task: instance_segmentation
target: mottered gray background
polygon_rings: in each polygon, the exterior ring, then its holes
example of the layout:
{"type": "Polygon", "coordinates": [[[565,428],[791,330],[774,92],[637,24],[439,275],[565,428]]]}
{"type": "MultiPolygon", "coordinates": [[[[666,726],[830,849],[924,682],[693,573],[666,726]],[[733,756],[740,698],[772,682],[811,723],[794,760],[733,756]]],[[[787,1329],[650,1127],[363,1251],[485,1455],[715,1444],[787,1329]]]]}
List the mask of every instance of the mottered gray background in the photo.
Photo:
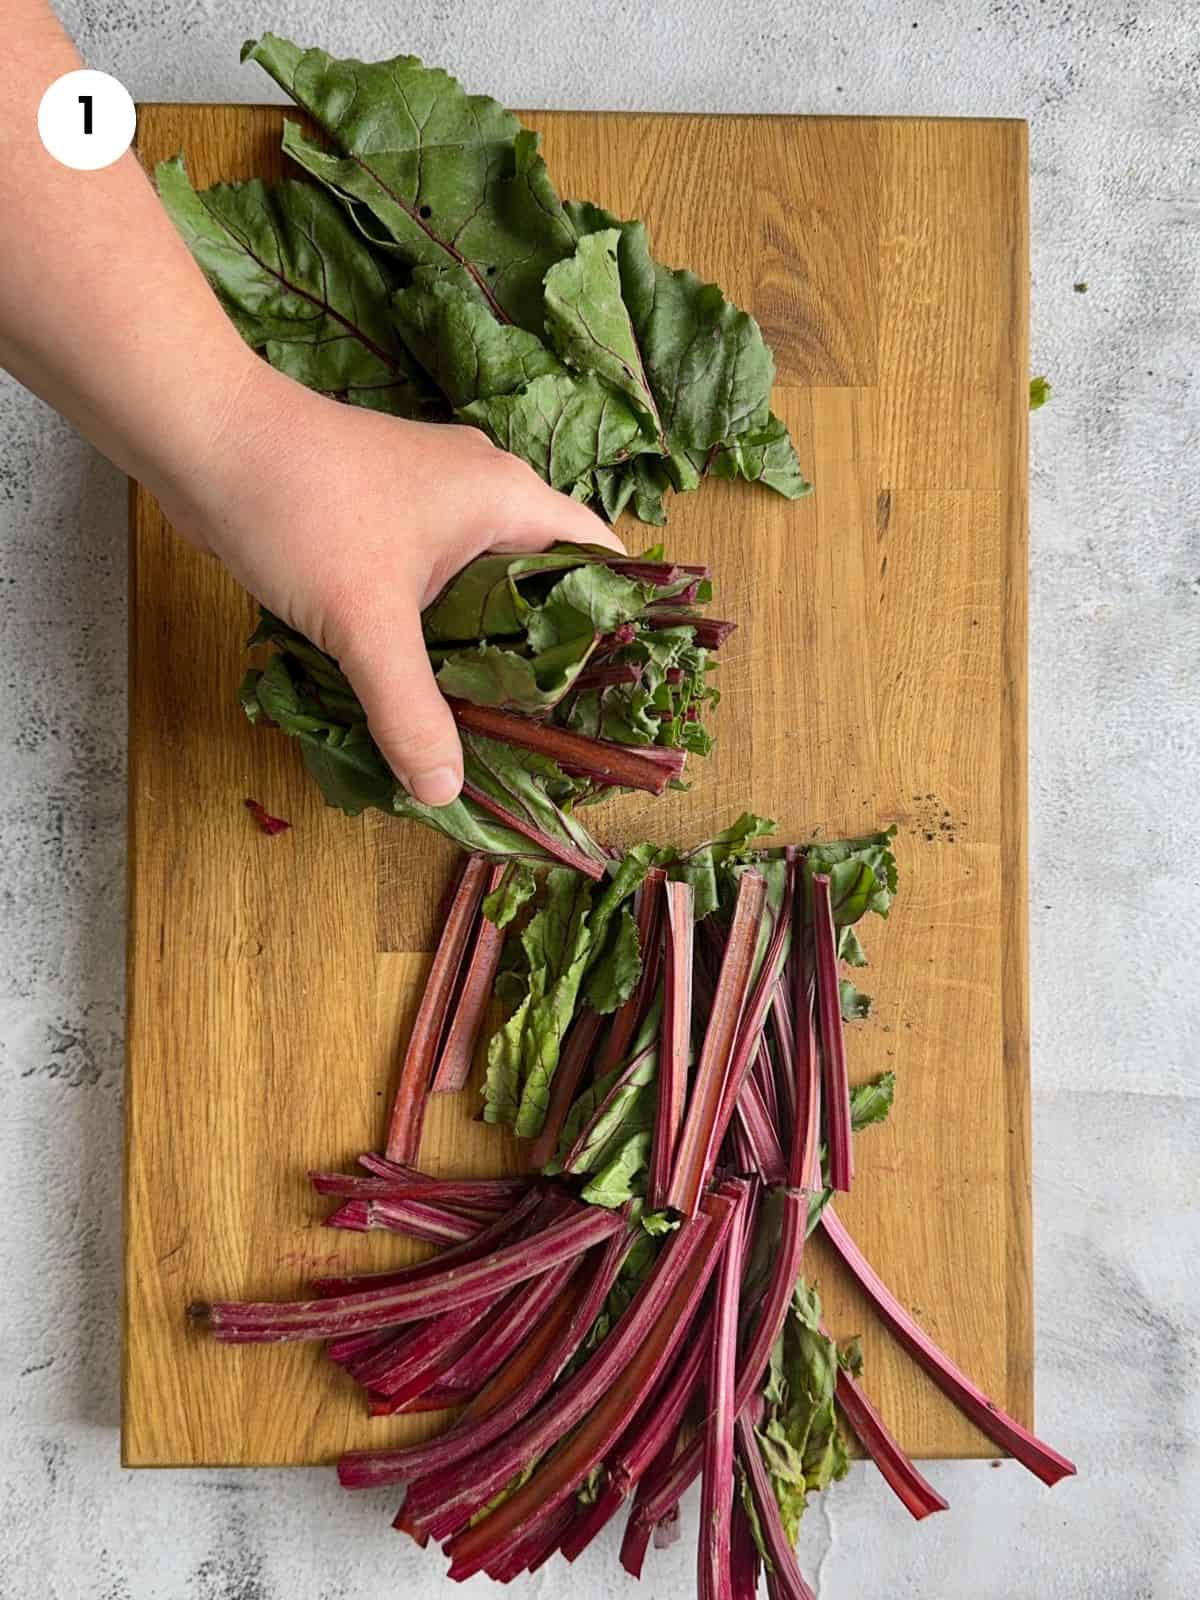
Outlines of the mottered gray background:
{"type": "MultiPolygon", "coordinates": [[[[91,65],[117,74],[138,99],[265,99],[272,85],[236,60],[241,39],[269,28],[342,54],[415,53],[512,105],[680,110],[1022,116],[1032,124],[1033,370],[1050,376],[1055,398],[1032,419],[1031,729],[1033,1045],[1039,1428],[1078,1460],[1081,1476],[1050,1493],[1012,1464],[939,1464],[928,1473],[953,1503],[951,1513],[914,1526],[870,1470],[858,1466],[807,1517],[801,1554],[822,1600],[887,1594],[934,1600],[1185,1600],[1200,1565],[1200,1270],[1200,983],[1200,854],[1196,842],[1200,757],[1200,48],[1189,9],[1170,0],[953,0],[907,4],[584,0],[333,4],[333,0],[78,0],[60,7],[91,65]]],[[[437,1561],[388,1531],[387,1498],[343,1496],[329,1471],[126,1473],[117,1464],[126,628],[125,482],[45,407],[0,375],[0,1183],[0,1600],[353,1600],[385,1594],[450,1595],[437,1561]]],[[[523,1592],[595,1600],[626,1588],[608,1537],[570,1571],[551,1564],[523,1592]]],[[[692,1594],[695,1503],[682,1544],[653,1556],[642,1592],[660,1600],[692,1594]]]]}

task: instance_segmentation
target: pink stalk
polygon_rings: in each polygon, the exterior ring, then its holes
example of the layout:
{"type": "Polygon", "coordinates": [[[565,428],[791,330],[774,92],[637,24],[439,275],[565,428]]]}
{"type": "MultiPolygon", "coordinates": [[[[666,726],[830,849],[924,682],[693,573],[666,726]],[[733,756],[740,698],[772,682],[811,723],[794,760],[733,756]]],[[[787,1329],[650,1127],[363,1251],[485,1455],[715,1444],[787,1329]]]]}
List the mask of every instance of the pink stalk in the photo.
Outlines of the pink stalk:
{"type": "Polygon", "coordinates": [[[647,1187],[647,1203],[652,1211],[666,1205],[677,1142],[684,1114],[691,1046],[694,943],[693,886],[684,882],[669,882],[666,886],[664,1000],[659,1045],[657,1099],[647,1187]]]}
{"type": "Polygon", "coordinates": [[[777,1131],[754,1074],[747,1074],[735,1105],[735,1113],[746,1135],[753,1158],[753,1170],[758,1172],[766,1183],[774,1185],[784,1182],[787,1176],[787,1167],[777,1131]]]}
{"type": "Polygon", "coordinates": [[[566,1040],[550,1086],[550,1093],[543,1127],[531,1147],[530,1161],[533,1168],[541,1170],[552,1160],[557,1150],[560,1133],[586,1068],[591,1063],[604,1018],[587,1006],[577,1017],[566,1040]]]}
{"type": "Polygon", "coordinates": [[[368,1400],[368,1414],[372,1417],[398,1414],[417,1414],[463,1407],[471,1398],[470,1391],[457,1388],[450,1388],[439,1383],[424,1392],[399,1404],[389,1398],[371,1395],[368,1400]]]}
{"type": "Polygon", "coordinates": [[[492,817],[514,833],[535,845],[539,852],[595,880],[604,877],[604,864],[575,847],[564,843],[509,810],[473,783],[468,781],[463,783],[462,794],[481,810],[492,817]]]}
{"type": "Polygon", "coordinates": [[[553,1511],[535,1522],[504,1559],[488,1566],[485,1570],[496,1582],[507,1583],[523,1572],[536,1570],[553,1556],[572,1519],[572,1508],[569,1502],[565,1502],[553,1511]]]}
{"type": "Polygon", "coordinates": [[[516,1231],[543,1201],[544,1194],[532,1186],[518,1200],[511,1210],[488,1225],[469,1240],[412,1265],[384,1271],[321,1277],[313,1280],[311,1286],[317,1294],[331,1298],[367,1289],[385,1289],[427,1280],[438,1275],[448,1267],[462,1265],[488,1255],[494,1246],[516,1231]]]}
{"type": "Polygon", "coordinates": [[[687,1216],[695,1216],[725,1130],[718,1128],[727,1077],[750,984],[755,950],[766,893],[766,880],[758,872],[746,871],[740,878],[736,903],[706,1032],[676,1153],[675,1165],[668,1193],[668,1204],[687,1216]]]}
{"type": "Polygon", "coordinates": [[[673,1457],[676,1438],[689,1404],[702,1382],[713,1339],[711,1314],[698,1325],[693,1338],[660,1393],[651,1400],[648,1422],[640,1418],[631,1424],[609,1464],[609,1480],[605,1490],[593,1505],[581,1512],[562,1548],[566,1560],[573,1561],[618,1512],[625,1500],[661,1455],[668,1461],[673,1457]]]}
{"type": "Polygon", "coordinates": [[[787,849],[789,869],[780,906],[760,969],[738,1025],[737,1035],[725,1084],[720,1112],[714,1132],[714,1143],[709,1153],[708,1171],[729,1126],[739,1097],[761,1043],[763,1031],[784,966],[791,934],[792,877],[791,866],[795,853],[790,845],[787,849]]]}
{"type": "MultiPolygon", "coordinates": [[[[625,1323],[638,1320],[627,1314],[590,1361],[595,1386],[574,1430],[564,1442],[513,1495],[481,1521],[455,1536],[446,1548],[452,1559],[451,1576],[469,1576],[523,1533],[534,1518],[544,1516],[569,1497],[608,1450],[670,1362],[690,1326],[728,1233],[735,1205],[720,1195],[707,1195],[704,1201],[705,1214],[679,1231],[651,1271],[653,1279],[669,1254],[685,1256],[685,1267],[677,1275],[671,1292],[624,1360],[599,1383],[604,1354],[625,1323]],[[682,1250],[673,1247],[685,1240],[682,1250]]],[[[440,1519],[430,1519],[427,1524],[435,1534],[440,1519]]],[[[649,1292],[642,1303],[649,1304],[656,1296],[649,1292]]]]}
{"type": "Polygon", "coordinates": [[[485,1178],[469,1178],[437,1177],[391,1162],[375,1153],[367,1152],[358,1157],[359,1163],[370,1173],[414,1198],[439,1200],[452,1205],[465,1205],[478,1209],[502,1209],[520,1199],[529,1191],[534,1180],[524,1176],[485,1178]]]}
{"type": "Polygon", "coordinates": [[[348,1368],[360,1358],[391,1343],[394,1337],[391,1330],[384,1329],[356,1335],[330,1342],[326,1349],[326,1355],[337,1364],[348,1368]]]}
{"type": "Polygon", "coordinates": [[[468,1417],[440,1437],[399,1449],[347,1453],[339,1460],[338,1473],[342,1485],[348,1489],[371,1488],[415,1480],[419,1476],[447,1469],[484,1449],[533,1411],[581,1344],[604,1303],[632,1241],[629,1234],[616,1232],[607,1244],[597,1270],[559,1338],[544,1355],[540,1355],[526,1379],[498,1405],[478,1417],[468,1417]]]}
{"type": "Polygon", "coordinates": [[[544,1453],[599,1404],[646,1341],[679,1282],[685,1278],[710,1226],[706,1216],[672,1235],[621,1318],[585,1364],[554,1394],[495,1446],[474,1458],[469,1482],[464,1482],[460,1472],[446,1469],[428,1474],[410,1486],[408,1502],[414,1514],[438,1540],[459,1531],[486,1502],[529,1462],[544,1453]]]}
{"type": "Polygon", "coordinates": [[[471,1300],[494,1299],[523,1280],[548,1270],[628,1227],[624,1217],[589,1206],[580,1212],[554,1223],[533,1238],[502,1247],[483,1260],[448,1268],[426,1280],[320,1300],[289,1303],[215,1303],[208,1308],[196,1307],[194,1315],[206,1315],[216,1337],[226,1342],[265,1342],[309,1338],[326,1339],[427,1318],[471,1300]]]}
{"type": "MultiPolygon", "coordinates": [[[[486,918],[481,910],[473,944],[432,1080],[432,1093],[458,1092],[466,1086],[502,953],[505,933],[486,918]]],[[[496,891],[505,876],[506,866],[492,866],[485,888],[485,895],[496,891]]]]}
{"type": "Polygon", "coordinates": [[[348,1200],[326,1219],[325,1227],[362,1232],[379,1229],[442,1244],[462,1243],[475,1237],[483,1228],[480,1221],[439,1205],[400,1196],[393,1199],[365,1200],[348,1200]]]}
{"type": "Polygon", "coordinates": [[[469,855],[440,936],[405,1053],[390,1121],[386,1153],[395,1162],[415,1161],[420,1142],[427,1094],[448,1011],[468,941],[488,878],[488,867],[483,855],[469,855]]]}
{"type": "Polygon", "coordinates": [[[794,1550],[784,1528],[778,1505],[761,1454],[750,1416],[739,1416],[737,1424],[738,1456],[748,1480],[763,1539],[771,1563],[780,1600],[816,1600],[813,1592],[801,1573],[794,1550]]]}
{"type": "Polygon", "coordinates": [[[1076,1472],[1075,1466],[1004,1412],[936,1345],[880,1279],[829,1205],[820,1217],[827,1238],[895,1338],[961,1411],[989,1437],[1049,1486],[1076,1472]]]}
{"type": "MultiPolygon", "coordinates": [[[[782,1331],[801,1266],[807,1226],[808,1196],[802,1189],[784,1189],[780,1238],[753,1335],[738,1363],[735,1405],[739,1415],[757,1398],[773,1345],[782,1331]]],[[[652,1479],[643,1480],[639,1506],[633,1512],[644,1520],[648,1537],[651,1526],[674,1506],[702,1471],[705,1423],[698,1434],[661,1474],[655,1469],[652,1479]]]]}
{"type": "Polygon", "coordinates": [[[500,1368],[538,1325],[566,1286],[579,1264],[577,1260],[566,1262],[543,1275],[523,1291],[517,1291],[488,1328],[484,1330],[463,1355],[447,1368],[443,1376],[445,1382],[476,1390],[500,1368]]]}
{"type": "Polygon", "coordinates": [[[731,1592],[730,1554],[734,1477],[735,1373],[738,1329],[738,1309],[745,1250],[744,1226],[748,1189],[742,1185],[718,1267],[708,1381],[708,1423],[704,1433],[701,1512],[698,1553],[699,1600],[729,1600],[731,1592]]]}
{"type": "Polygon", "coordinates": [[[902,1450],[857,1380],[846,1369],[839,1368],[836,1383],[836,1402],[851,1428],[901,1502],[917,1521],[933,1513],[948,1509],[948,1503],[928,1482],[902,1450]]]}
{"type": "Polygon", "coordinates": [[[697,645],[707,649],[718,649],[737,628],[736,622],[718,620],[696,616],[684,611],[659,610],[655,604],[647,608],[647,619],[655,629],[685,626],[693,629],[697,645]]]}
{"type": "Polygon", "coordinates": [[[642,1516],[644,1484],[639,1487],[639,1492],[633,1503],[623,1536],[619,1556],[620,1562],[625,1571],[635,1578],[641,1578],[645,1558],[655,1526],[655,1520],[642,1516]]]}
{"type": "Polygon", "coordinates": [[[827,874],[813,874],[812,932],[816,980],[817,1010],[823,1066],[823,1097],[825,1102],[830,1186],[836,1191],[845,1192],[850,1189],[853,1176],[851,1109],[837,963],[837,938],[834,926],[830,880],[827,874]]]}
{"type": "Polygon", "coordinates": [[[738,1498],[733,1506],[732,1521],[731,1566],[731,1600],[755,1600],[759,1586],[760,1560],[748,1514],[738,1498]]]}
{"type": "MultiPolygon", "coordinates": [[[[801,874],[803,867],[797,866],[794,875],[794,925],[792,959],[793,987],[790,1010],[780,1034],[786,1035],[792,1047],[792,1077],[795,1106],[789,1162],[789,1183],[795,1188],[821,1187],[819,1144],[821,1085],[815,1025],[815,977],[811,938],[805,924],[801,874]]],[[[782,1021],[788,1009],[785,999],[777,1010],[777,1018],[782,1021]]]]}
{"type": "MultiPolygon", "coordinates": [[[[778,1138],[783,1139],[781,1110],[779,1100],[775,1069],[765,1033],[761,1038],[751,1066],[751,1070],[773,1127],[779,1131],[778,1138]]],[[[778,993],[783,981],[782,977],[772,990],[771,1007],[773,1012],[774,996],[778,993]]]]}
{"type": "Polygon", "coordinates": [[[633,992],[614,1014],[610,1028],[596,1066],[596,1078],[603,1077],[624,1060],[638,1025],[647,1011],[657,989],[662,957],[662,926],[666,873],[660,868],[650,868],[638,894],[637,921],[638,948],[641,954],[641,970],[633,992]]]}
{"type": "Polygon", "coordinates": [[[642,665],[638,663],[620,663],[593,667],[584,670],[574,680],[571,686],[571,692],[581,692],[638,683],[643,675],[642,665]]]}
{"type": "Polygon", "coordinates": [[[427,1391],[443,1379],[446,1368],[463,1349],[466,1341],[476,1336],[477,1327],[489,1314],[491,1307],[485,1302],[470,1304],[447,1312],[422,1324],[395,1345],[378,1353],[354,1369],[354,1377],[376,1395],[386,1399],[397,1408],[427,1391]]]}
{"type": "Polygon", "coordinates": [[[594,738],[493,707],[482,706],[452,697],[446,698],[459,728],[549,757],[565,769],[583,773],[600,784],[644,790],[661,795],[669,779],[656,761],[648,761],[640,750],[611,741],[594,738]]]}

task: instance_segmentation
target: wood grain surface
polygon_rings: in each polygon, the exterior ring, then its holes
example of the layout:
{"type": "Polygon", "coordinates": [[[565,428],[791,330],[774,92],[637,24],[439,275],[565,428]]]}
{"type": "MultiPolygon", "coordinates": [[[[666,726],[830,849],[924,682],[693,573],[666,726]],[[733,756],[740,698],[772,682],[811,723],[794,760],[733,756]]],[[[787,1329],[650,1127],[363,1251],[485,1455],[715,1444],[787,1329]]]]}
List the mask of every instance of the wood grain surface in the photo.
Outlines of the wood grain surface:
{"type": "MultiPolygon", "coordinates": [[[[876,1015],[850,1037],[855,1078],[894,1066],[900,1081],[892,1123],[859,1140],[857,1189],[841,1210],[864,1249],[934,1336],[1010,1411],[1030,1421],[1032,1359],[1026,904],[1026,693],[1027,152],[1023,123],[550,113],[535,117],[558,188],[647,220],[657,256],[713,279],[759,317],[778,357],[776,400],[817,492],[799,504],[719,482],[670,504],[669,553],[714,567],[718,613],[741,624],[722,657],[718,747],[687,794],[617,799],[589,819],[608,838],[697,841],[747,808],[778,817],[785,840],[897,823],[902,888],[890,922],[865,927],[876,1015]]],[[[293,1295],[316,1270],[407,1260],[402,1242],[326,1231],[305,1170],[343,1166],[381,1140],[397,1052],[420,982],[453,852],[425,830],[376,815],[353,821],[324,808],[290,741],[249,727],[235,702],[254,607],[222,570],[175,539],[149,495],[132,494],[126,1277],[123,1450],[128,1465],[325,1462],[346,1447],[405,1440],[442,1425],[440,1418],[366,1420],[358,1396],[312,1346],[218,1348],[189,1329],[184,1310],[195,1298],[293,1295]],[[294,824],[272,840],[257,834],[241,804],[252,795],[294,824]]],[[[810,1260],[838,1334],[863,1333],[869,1387],[905,1446],[918,1457],[988,1456],[992,1449],[895,1348],[816,1243],[810,1260]]],[[[147,165],[182,148],[197,183],[279,173],[278,108],[143,106],[138,145],[147,165]]],[[[471,1093],[438,1104],[426,1132],[422,1161],[435,1173],[513,1170],[521,1160],[512,1140],[474,1121],[471,1093]]],[[[657,536],[627,519],[621,531],[634,548],[657,536]]]]}

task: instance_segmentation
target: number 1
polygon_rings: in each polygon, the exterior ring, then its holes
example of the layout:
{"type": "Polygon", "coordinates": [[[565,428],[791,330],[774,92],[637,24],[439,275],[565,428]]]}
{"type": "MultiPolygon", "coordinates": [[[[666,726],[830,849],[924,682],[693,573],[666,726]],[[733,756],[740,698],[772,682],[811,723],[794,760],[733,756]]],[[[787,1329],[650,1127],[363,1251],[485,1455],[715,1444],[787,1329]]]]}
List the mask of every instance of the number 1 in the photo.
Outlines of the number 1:
{"type": "Polygon", "coordinates": [[[93,95],[78,95],[77,100],[84,107],[83,124],[83,131],[86,136],[93,134],[93,95]]]}

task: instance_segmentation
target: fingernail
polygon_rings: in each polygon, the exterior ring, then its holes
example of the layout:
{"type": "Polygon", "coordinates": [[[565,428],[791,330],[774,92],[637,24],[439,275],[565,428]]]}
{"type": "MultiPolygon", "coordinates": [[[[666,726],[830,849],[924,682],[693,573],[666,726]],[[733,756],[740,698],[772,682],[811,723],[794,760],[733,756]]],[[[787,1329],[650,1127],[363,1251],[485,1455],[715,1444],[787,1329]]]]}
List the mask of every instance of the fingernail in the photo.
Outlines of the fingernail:
{"type": "Polygon", "coordinates": [[[451,767],[440,767],[423,773],[413,775],[408,784],[409,791],[418,802],[435,807],[449,804],[456,798],[461,788],[461,776],[451,767]]]}

